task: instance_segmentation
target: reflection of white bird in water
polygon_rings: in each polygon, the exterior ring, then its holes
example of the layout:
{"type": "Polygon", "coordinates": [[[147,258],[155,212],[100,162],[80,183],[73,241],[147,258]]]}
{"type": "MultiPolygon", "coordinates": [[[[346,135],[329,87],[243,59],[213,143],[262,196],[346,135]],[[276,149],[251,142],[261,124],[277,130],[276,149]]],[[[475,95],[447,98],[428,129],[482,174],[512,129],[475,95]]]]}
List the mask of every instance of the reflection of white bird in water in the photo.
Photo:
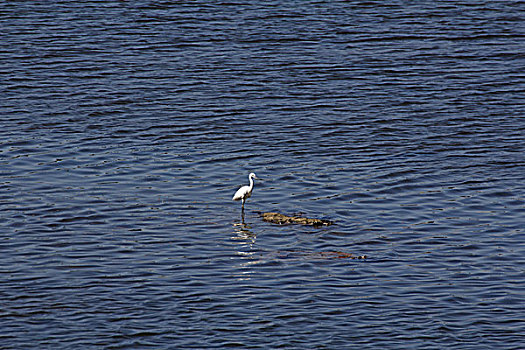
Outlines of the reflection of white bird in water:
{"type": "Polygon", "coordinates": [[[253,179],[258,179],[255,174],[256,173],[250,173],[249,176],[250,185],[248,186],[243,186],[237,190],[235,194],[232,199],[238,201],[238,200],[242,200],[242,211],[244,211],[244,204],[246,199],[250,197],[254,186],[254,182],[253,179]]]}

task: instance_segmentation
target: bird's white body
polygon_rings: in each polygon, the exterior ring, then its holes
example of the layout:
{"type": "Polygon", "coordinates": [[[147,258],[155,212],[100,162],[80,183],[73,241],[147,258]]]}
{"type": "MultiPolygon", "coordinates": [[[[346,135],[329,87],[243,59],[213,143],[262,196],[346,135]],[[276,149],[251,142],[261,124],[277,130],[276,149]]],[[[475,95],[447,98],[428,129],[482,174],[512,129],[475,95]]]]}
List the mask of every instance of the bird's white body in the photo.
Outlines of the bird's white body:
{"type": "Polygon", "coordinates": [[[244,200],[250,197],[251,197],[252,187],[253,186],[244,186],[240,188],[239,188],[232,199],[237,201],[240,200],[244,200]]]}
{"type": "Polygon", "coordinates": [[[247,198],[251,197],[251,195],[254,185],[254,178],[257,178],[255,174],[250,172],[249,177],[250,185],[248,186],[243,186],[237,190],[232,199],[232,200],[239,201],[237,200],[242,200],[242,209],[244,209],[244,203],[247,198]]]}

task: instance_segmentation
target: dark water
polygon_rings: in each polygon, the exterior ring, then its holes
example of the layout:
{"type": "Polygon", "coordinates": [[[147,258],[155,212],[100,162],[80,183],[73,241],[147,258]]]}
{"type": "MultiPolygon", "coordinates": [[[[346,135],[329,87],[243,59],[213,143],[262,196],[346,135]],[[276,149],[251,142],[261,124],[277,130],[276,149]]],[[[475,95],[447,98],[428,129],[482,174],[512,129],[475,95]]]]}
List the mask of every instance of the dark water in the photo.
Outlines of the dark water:
{"type": "Polygon", "coordinates": [[[346,1],[234,2],[211,1],[173,2],[131,1],[55,2],[7,1],[0,4],[0,204],[0,349],[182,349],[186,348],[387,349],[522,349],[525,342],[525,102],[525,3],[518,1],[346,1]],[[278,226],[262,221],[257,212],[274,211],[333,220],[336,225],[317,229],[299,226],[278,226]],[[259,177],[242,222],[239,204],[230,198],[253,170],[259,177]],[[330,252],[368,256],[365,260],[352,260],[330,252]]]}

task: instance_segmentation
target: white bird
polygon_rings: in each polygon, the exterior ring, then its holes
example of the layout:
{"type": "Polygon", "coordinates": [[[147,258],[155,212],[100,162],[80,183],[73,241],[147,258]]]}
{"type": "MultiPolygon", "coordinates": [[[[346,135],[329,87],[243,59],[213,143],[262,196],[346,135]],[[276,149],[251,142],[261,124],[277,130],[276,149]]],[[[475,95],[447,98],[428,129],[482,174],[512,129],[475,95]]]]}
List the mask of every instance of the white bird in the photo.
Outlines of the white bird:
{"type": "Polygon", "coordinates": [[[254,182],[253,179],[258,179],[255,174],[256,173],[250,173],[248,177],[249,177],[250,185],[248,186],[243,186],[237,190],[232,199],[232,200],[239,201],[237,200],[242,200],[242,211],[244,211],[244,204],[246,199],[250,197],[254,186],[254,182]]]}

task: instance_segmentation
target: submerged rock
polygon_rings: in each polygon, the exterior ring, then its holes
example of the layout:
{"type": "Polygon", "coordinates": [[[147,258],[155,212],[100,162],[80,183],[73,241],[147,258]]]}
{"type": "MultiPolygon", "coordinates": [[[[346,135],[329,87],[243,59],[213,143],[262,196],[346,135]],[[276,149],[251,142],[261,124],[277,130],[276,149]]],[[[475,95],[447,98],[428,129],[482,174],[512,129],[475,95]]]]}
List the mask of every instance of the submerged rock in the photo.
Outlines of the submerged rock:
{"type": "Polygon", "coordinates": [[[281,225],[288,224],[299,224],[313,226],[315,227],[332,225],[334,223],[328,220],[316,219],[304,218],[306,217],[288,216],[274,212],[269,212],[263,213],[261,215],[264,221],[265,221],[281,225]]]}
{"type": "Polygon", "coordinates": [[[258,259],[254,256],[251,257],[256,260],[249,262],[252,264],[267,263],[268,261],[279,260],[325,260],[332,259],[355,260],[363,260],[369,258],[365,255],[355,255],[350,253],[339,251],[323,251],[319,252],[300,250],[283,250],[279,251],[275,251],[260,255],[258,259]]]}
{"type": "Polygon", "coordinates": [[[355,255],[348,253],[337,251],[324,251],[318,253],[322,258],[343,259],[365,259],[368,257],[365,255],[355,255]]]}

